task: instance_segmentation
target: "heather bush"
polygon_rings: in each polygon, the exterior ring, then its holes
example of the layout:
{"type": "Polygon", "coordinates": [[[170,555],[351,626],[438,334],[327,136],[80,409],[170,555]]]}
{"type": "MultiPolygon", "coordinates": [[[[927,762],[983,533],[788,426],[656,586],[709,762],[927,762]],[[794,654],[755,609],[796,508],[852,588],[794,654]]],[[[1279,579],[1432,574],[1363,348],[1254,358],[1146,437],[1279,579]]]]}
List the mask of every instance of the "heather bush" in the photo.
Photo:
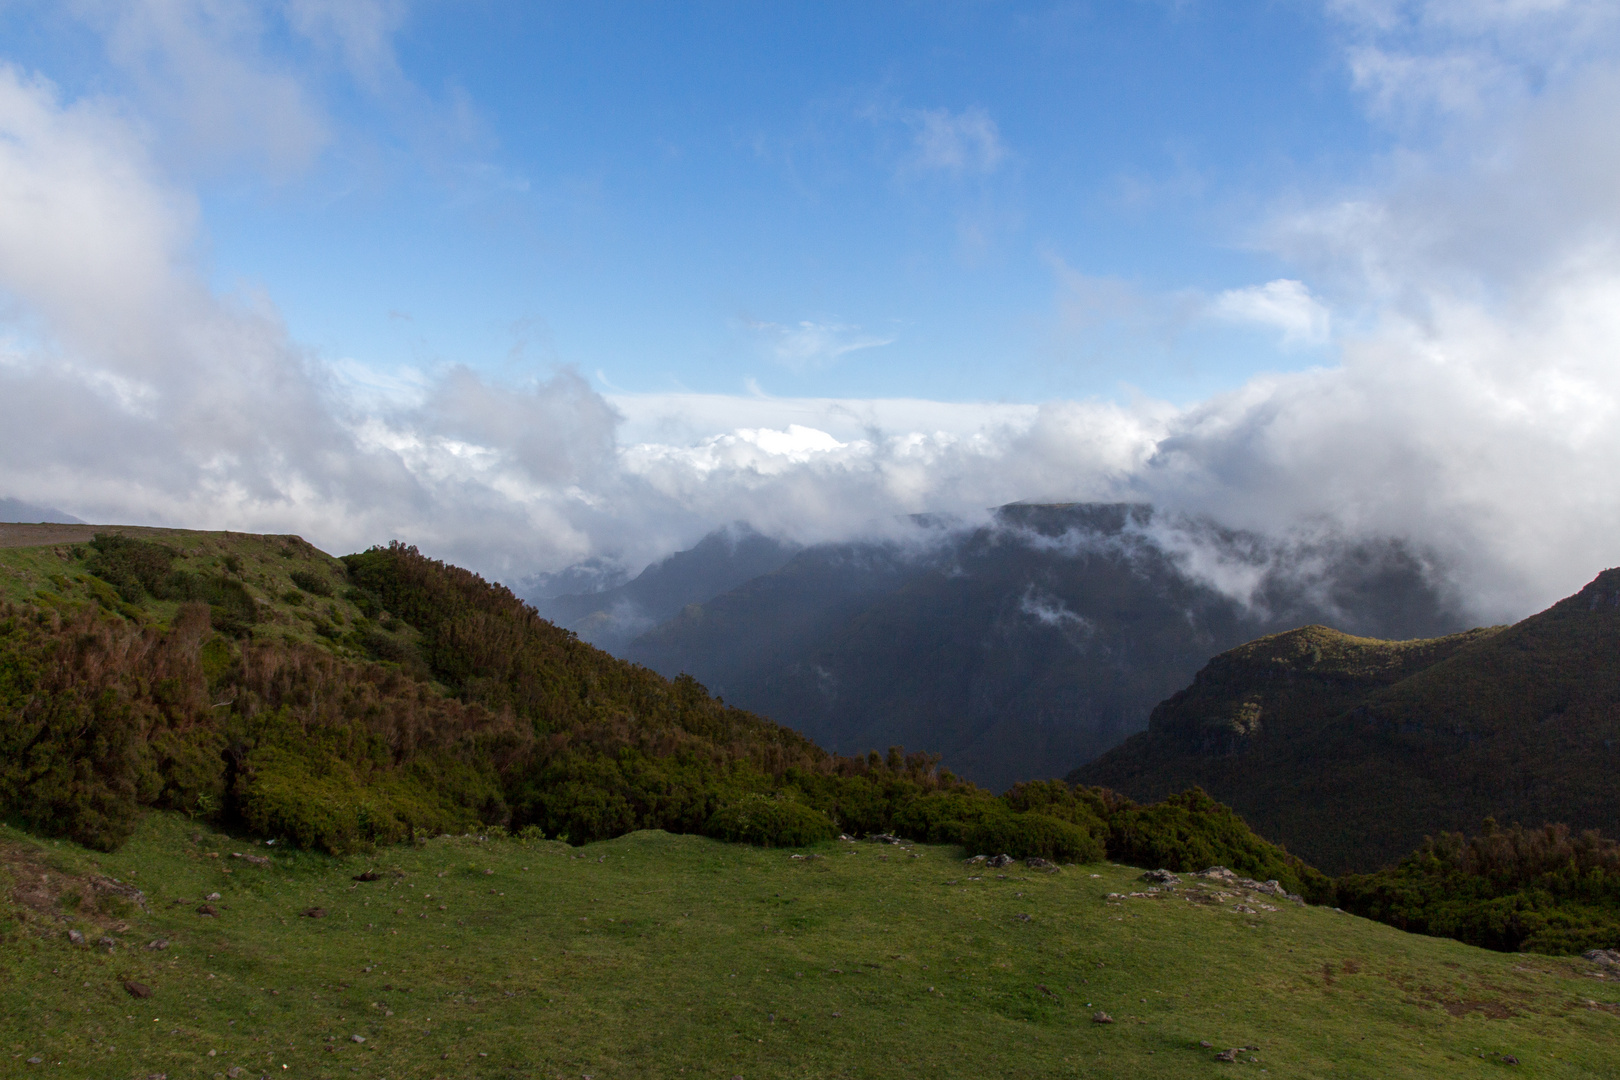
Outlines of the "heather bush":
{"type": "Polygon", "coordinates": [[[832,839],[838,832],[825,814],[789,798],[755,793],[746,795],[723,806],[710,818],[705,830],[708,835],[728,841],[743,842],[765,847],[799,847],[832,839]]]}
{"type": "Polygon", "coordinates": [[[1003,809],[987,814],[965,831],[964,846],[973,854],[994,855],[1004,853],[1020,859],[1038,857],[1054,861],[1083,863],[1101,861],[1106,855],[1102,840],[1074,823],[1037,813],[1022,813],[1003,809]]]}

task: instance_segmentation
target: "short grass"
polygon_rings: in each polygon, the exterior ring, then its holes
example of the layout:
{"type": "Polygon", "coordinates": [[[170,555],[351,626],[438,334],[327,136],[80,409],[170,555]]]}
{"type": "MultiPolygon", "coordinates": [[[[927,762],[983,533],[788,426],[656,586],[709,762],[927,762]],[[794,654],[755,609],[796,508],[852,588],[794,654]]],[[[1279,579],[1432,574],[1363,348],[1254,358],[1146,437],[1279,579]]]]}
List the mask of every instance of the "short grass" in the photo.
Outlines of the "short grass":
{"type": "Polygon", "coordinates": [[[1104,864],[1055,872],[967,869],[954,848],[834,842],[806,858],[686,836],[644,832],[575,850],[557,843],[445,838],[346,860],[279,851],[264,868],[230,856],[277,850],[211,833],[173,815],[151,815],[121,852],[104,856],[3,831],[12,902],[0,947],[0,1075],[49,1077],[596,1077],[1195,1077],[1269,1073],[1280,1077],[1620,1076],[1620,982],[1595,979],[1584,961],[1495,954],[1312,907],[1240,913],[1232,905],[1107,895],[1143,889],[1134,869],[1104,864]],[[41,904],[35,882],[66,895],[94,872],[139,884],[152,910],[94,915],[41,904]],[[1214,1061],[1215,1050],[1255,1045],[1234,1065],[1214,1061]],[[123,918],[114,948],[94,944],[123,918]],[[126,979],[151,987],[151,998],[131,997],[126,979]],[[195,911],[215,891],[216,918],[195,911]],[[68,927],[86,932],[88,945],[69,944],[68,927]],[[374,866],[380,881],[351,880],[374,866]]]}

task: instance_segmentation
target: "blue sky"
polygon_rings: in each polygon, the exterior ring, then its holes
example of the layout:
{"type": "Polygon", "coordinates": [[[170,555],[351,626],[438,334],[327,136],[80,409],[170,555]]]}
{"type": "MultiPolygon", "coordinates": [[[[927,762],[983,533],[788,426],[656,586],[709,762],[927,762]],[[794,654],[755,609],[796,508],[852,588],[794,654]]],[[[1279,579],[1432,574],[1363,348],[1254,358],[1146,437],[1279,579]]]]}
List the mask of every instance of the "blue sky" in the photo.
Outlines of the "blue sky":
{"type": "MultiPolygon", "coordinates": [[[[1310,4],[1276,3],[993,3],[828,5],[427,3],[393,13],[391,70],[346,69],[338,50],[289,31],[271,10],[262,15],[261,63],[302,72],[326,129],[314,153],[198,155],[183,132],[167,150],[200,196],[208,273],[219,289],[264,288],[299,341],[325,356],[382,368],[461,363],[504,375],[573,364],[605,390],[743,392],[753,385],[775,395],[1025,401],[1141,392],[1183,403],[1238,384],[1255,371],[1323,363],[1326,343],[1197,313],[1211,296],[1299,273],[1255,244],[1254,229],[1277,199],[1352,182],[1382,141],[1352,89],[1340,24],[1310,4]],[[1069,309],[1069,277],[1099,281],[1180,312],[1143,327],[1104,310],[1082,320],[1069,309]]],[[[14,4],[11,60],[49,74],[70,92],[138,93],[153,72],[108,64],[93,25],[14,4]]]]}
{"type": "MultiPolygon", "coordinates": [[[[1214,520],[1297,554],[1327,542],[1403,542],[1482,620],[1522,616],[1620,559],[1620,128],[1620,9],[1610,0],[1120,0],[1110,3],[760,4],[355,0],[0,0],[0,496],[109,521],[300,533],[336,552],[398,538],[508,581],[590,560],[631,572],[731,521],[802,542],[890,533],[915,512],[972,517],[1016,499],[1131,500],[1158,505],[1166,522],[1214,520]]],[[[1184,536],[1187,566],[1241,597],[1255,567],[1211,565],[1184,536]]]]}

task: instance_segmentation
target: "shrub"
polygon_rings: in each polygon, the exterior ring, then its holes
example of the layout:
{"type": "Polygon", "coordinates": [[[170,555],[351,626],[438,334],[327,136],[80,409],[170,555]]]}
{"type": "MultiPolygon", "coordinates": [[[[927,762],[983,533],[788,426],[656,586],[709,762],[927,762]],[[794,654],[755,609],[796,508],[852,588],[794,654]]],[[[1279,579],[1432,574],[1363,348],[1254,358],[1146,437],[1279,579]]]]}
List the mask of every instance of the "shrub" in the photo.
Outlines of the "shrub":
{"type": "Polygon", "coordinates": [[[1003,811],[987,815],[966,831],[965,846],[974,854],[1008,854],[1021,859],[1040,857],[1048,860],[1086,863],[1100,861],[1105,857],[1105,847],[1101,840],[1075,824],[1041,814],[1003,811]]]}
{"type": "Polygon", "coordinates": [[[330,597],[333,593],[332,585],[325,577],[309,571],[295,570],[290,575],[292,582],[299,589],[307,593],[322,597],[330,597]]]}
{"type": "Polygon", "coordinates": [[[1291,892],[1300,893],[1313,902],[1328,902],[1333,895],[1333,882],[1325,875],[1255,834],[1237,814],[1196,787],[1149,806],[1124,805],[1110,815],[1109,856],[1120,863],[1195,873],[1219,864],[1251,879],[1277,881],[1291,892]]]}
{"type": "Polygon", "coordinates": [[[725,805],[710,818],[707,828],[708,835],[728,841],[749,843],[766,847],[798,847],[832,839],[837,833],[832,821],[823,813],[784,797],[750,794],[725,805]]]}
{"type": "Polygon", "coordinates": [[[89,545],[94,553],[89,560],[89,571],[112,586],[127,603],[138,603],[146,594],[159,595],[176,555],[172,549],[164,545],[113,534],[101,533],[95,535],[89,545]]]}
{"type": "Polygon", "coordinates": [[[893,831],[921,842],[966,844],[969,832],[988,816],[1006,814],[1005,807],[986,793],[941,792],[922,796],[909,802],[894,815],[893,831]]]}
{"type": "Polygon", "coordinates": [[[1502,831],[1489,819],[1483,834],[1472,838],[1445,832],[1394,866],[1373,874],[1344,876],[1336,882],[1337,903],[1345,909],[1412,932],[1443,936],[1497,950],[1560,953],[1620,947],[1620,845],[1592,831],[1574,834],[1562,824],[1529,831],[1517,825],[1502,831]]]}

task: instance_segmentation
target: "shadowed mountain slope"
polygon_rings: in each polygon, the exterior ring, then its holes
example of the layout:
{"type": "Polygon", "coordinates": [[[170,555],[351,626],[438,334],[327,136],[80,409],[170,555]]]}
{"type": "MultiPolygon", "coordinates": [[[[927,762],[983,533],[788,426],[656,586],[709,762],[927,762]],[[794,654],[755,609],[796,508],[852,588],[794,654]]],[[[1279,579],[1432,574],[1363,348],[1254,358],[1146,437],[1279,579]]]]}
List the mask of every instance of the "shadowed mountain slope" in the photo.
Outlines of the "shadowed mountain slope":
{"type": "Polygon", "coordinates": [[[1106,785],[1143,800],[1196,783],[1239,810],[1257,829],[1331,872],[1374,869],[1416,848],[1427,834],[1477,829],[1486,816],[1538,825],[1548,820],[1612,832],[1620,806],[1620,572],[1609,569],[1579,593],[1513,626],[1425,642],[1374,642],[1315,627],[1250,643],[1212,660],[1193,684],[1155,709],[1148,730],[1069,775],[1074,782],[1106,785]]]}
{"type": "Polygon", "coordinates": [[[600,648],[620,655],[632,639],[673,617],[688,605],[705,601],[782,567],[799,547],[766,537],[741,524],[712,532],[692,548],[674,554],[650,566],[631,581],[598,590],[552,595],[532,590],[528,598],[542,616],[600,648]]]}
{"type": "Polygon", "coordinates": [[[1144,726],[1153,705],[1185,684],[1210,656],[1260,634],[1327,618],[1389,636],[1429,635],[1459,628],[1463,621],[1426,582],[1423,565],[1397,545],[1327,548],[1294,560],[1260,561],[1254,537],[1178,522],[1180,543],[1250,571],[1259,579],[1252,606],[1241,603],[1187,570],[1187,556],[1165,545],[1166,524],[1146,506],[1115,504],[1004,506],[984,528],[935,532],[926,542],[819,545],[796,554],[780,568],[683,612],[630,644],[622,654],[668,675],[689,671],[726,700],[798,729],[824,746],[846,753],[893,744],[928,747],[960,774],[994,789],[1060,772],[1102,753],[1144,726]]]}

